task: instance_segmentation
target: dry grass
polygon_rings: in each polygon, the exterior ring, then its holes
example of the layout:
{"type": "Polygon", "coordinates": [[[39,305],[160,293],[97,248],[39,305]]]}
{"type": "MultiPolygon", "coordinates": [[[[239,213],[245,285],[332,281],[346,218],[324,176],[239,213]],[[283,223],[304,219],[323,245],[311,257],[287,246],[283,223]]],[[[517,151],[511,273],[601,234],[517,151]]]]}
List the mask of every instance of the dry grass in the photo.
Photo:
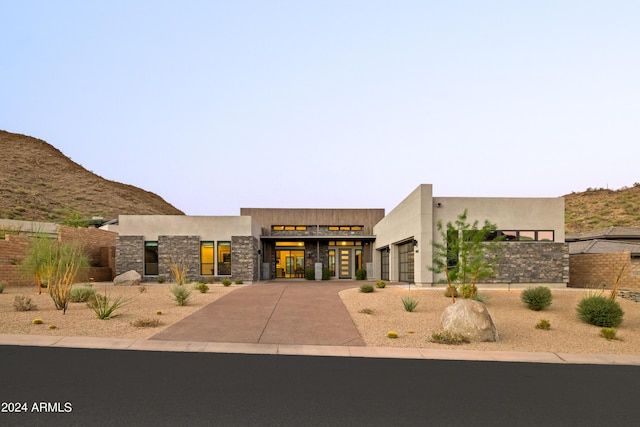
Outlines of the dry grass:
{"type": "Polygon", "coordinates": [[[624,320],[618,329],[619,341],[609,341],[599,336],[601,328],[579,322],[575,308],[585,292],[581,290],[552,290],[553,302],[548,309],[536,312],[530,310],[520,300],[520,290],[480,290],[480,295],[488,297],[486,303],[499,333],[500,341],[496,343],[472,343],[459,346],[448,346],[430,342],[431,333],[441,330],[440,315],[452,301],[444,296],[443,289],[417,289],[411,291],[394,286],[378,289],[374,293],[364,294],[355,289],[344,290],[340,294],[367,346],[404,347],[423,348],[539,352],[640,354],[640,304],[621,298],[617,299],[625,312],[624,320]],[[409,295],[420,303],[414,312],[405,311],[401,299],[409,295]],[[552,326],[550,331],[536,329],[535,325],[542,319],[548,320],[552,326]],[[388,339],[386,335],[391,329],[400,333],[397,339],[388,339]],[[371,310],[372,314],[359,313],[365,308],[371,310]]]}

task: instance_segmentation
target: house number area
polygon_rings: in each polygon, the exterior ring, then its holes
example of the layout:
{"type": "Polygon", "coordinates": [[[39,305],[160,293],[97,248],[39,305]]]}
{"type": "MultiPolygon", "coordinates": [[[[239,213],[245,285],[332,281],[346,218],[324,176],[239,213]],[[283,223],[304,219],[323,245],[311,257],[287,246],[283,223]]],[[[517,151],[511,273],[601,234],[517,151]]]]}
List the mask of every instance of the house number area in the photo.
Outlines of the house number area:
{"type": "Polygon", "coordinates": [[[72,402],[1,402],[0,407],[0,413],[71,413],[73,409],[72,402]]]}

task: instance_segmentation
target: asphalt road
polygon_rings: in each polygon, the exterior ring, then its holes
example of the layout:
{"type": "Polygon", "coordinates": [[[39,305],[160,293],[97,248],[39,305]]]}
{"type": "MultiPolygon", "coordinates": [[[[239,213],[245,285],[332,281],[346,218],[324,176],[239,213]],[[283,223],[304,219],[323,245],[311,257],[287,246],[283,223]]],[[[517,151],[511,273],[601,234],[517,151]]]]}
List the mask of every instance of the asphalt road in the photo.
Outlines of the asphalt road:
{"type": "Polygon", "coordinates": [[[37,347],[0,346],[0,426],[205,426],[559,426],[634,426],[640,424],[640,366],[577,365],[292,356],[99,350],[37,347]]]}

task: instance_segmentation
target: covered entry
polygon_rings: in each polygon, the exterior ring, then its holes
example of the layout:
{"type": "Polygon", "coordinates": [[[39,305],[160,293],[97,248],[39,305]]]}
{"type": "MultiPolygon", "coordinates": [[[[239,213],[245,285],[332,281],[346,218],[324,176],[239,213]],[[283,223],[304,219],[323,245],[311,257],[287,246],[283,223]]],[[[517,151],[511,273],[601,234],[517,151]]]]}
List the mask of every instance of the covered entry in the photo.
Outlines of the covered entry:
{"type": "Polygon", "coordinates": [[[275,256],[276,260],[275,265],[275,273],[276,278],[305,278],[305,257],[304,242],[291,242],[276,242],[276,247],[275,256]]]}

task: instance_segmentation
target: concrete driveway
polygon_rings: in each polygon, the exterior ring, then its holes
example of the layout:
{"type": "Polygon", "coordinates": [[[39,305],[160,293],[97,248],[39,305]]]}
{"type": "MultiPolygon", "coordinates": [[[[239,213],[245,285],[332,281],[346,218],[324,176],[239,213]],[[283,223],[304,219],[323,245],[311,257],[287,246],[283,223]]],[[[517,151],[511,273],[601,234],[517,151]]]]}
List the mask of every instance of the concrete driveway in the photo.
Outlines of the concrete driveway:
{"type": "Polygon", "coordinates": [[[234,291],[207,305],[198,311],[150,338],[156,340],[249,343],[276,344],[305,344],[343,346],[365,346],[364,342],[338,295],[341,290],[358,286],[357,282],[349,281],[293,281],[266,282],[248,285],[234,291]]]}

